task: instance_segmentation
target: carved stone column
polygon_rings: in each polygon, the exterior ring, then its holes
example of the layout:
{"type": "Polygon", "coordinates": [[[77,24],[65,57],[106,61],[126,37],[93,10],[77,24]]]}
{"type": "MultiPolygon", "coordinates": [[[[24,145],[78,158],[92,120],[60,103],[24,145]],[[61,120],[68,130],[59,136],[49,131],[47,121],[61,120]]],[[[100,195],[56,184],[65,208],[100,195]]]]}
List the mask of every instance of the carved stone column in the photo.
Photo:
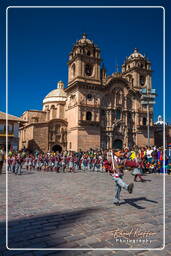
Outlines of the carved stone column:
{"type": "Polygon", "coordinates": [[[110,149],[112,149],[113,135],[111,132],[109,135],[109,145],[110,149]]]}

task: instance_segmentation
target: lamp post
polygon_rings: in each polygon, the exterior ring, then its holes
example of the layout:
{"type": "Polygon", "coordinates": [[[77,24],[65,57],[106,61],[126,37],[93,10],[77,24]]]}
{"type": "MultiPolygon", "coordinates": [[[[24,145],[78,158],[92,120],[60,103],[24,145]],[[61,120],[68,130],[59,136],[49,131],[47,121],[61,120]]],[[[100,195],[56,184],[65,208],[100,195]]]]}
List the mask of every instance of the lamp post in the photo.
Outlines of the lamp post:
{"type": "Polygon", "coordinates": [[[140,90],[141,96],[141,104],[147,107],[147,125],[146,123],[147,127],[147,144],[149,147],[150,143],[150,106],[152,106],[156,103],[155,100],[156,94],[156,90],[154,89],[148,89],[144,88],[140,90]]]}

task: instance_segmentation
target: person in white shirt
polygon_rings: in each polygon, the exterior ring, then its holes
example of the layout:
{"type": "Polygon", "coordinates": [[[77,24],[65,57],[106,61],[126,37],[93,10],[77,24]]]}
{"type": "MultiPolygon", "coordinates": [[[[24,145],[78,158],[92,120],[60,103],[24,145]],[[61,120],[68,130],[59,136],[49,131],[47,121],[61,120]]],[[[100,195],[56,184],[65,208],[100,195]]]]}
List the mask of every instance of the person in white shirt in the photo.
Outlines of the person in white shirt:
{"type": "Polygon", "coordinates": [[[148,147],[146,152],[147,160],[147,161],[151,163],[152,161],[152,157],[153,149],[150,147],[148,147]]]}

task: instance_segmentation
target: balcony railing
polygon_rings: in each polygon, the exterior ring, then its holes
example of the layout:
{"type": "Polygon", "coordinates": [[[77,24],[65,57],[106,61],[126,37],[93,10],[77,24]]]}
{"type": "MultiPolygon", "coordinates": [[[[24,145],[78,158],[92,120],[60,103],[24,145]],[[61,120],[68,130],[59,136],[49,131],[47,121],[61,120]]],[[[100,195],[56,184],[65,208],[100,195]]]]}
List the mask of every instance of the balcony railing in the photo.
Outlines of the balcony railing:
{"type": "MultiPolygon", "coordinates": [[[[4,137],[7,136],[7,133],[5,132],[1,132],[0,130],[0,137],[4,137]]],[[[12,132],[8,132],[8,138],[9,137],[13,137],[14,135],[14,133],[12,132]]]]}

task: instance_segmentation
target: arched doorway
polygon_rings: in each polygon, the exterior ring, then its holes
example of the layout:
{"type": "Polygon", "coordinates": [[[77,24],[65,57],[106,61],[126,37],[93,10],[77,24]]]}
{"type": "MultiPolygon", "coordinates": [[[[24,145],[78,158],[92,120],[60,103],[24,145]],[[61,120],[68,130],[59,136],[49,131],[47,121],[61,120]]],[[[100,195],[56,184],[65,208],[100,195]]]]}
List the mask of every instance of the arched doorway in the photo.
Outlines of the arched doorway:
{"type": "Polygon", "coordinates": [[[62,147],[59,145],[55,145],[52,147],[52,151],[55,152],[59,152],[59,154],[62,150],[62,147]]]}
{"type": "Polygon", "coordinates": [[[123,144],[122,140],[118,139],[117,139],[113,141],[113,148],[116,149],[122,149],[123,145],[123,144]]]}

